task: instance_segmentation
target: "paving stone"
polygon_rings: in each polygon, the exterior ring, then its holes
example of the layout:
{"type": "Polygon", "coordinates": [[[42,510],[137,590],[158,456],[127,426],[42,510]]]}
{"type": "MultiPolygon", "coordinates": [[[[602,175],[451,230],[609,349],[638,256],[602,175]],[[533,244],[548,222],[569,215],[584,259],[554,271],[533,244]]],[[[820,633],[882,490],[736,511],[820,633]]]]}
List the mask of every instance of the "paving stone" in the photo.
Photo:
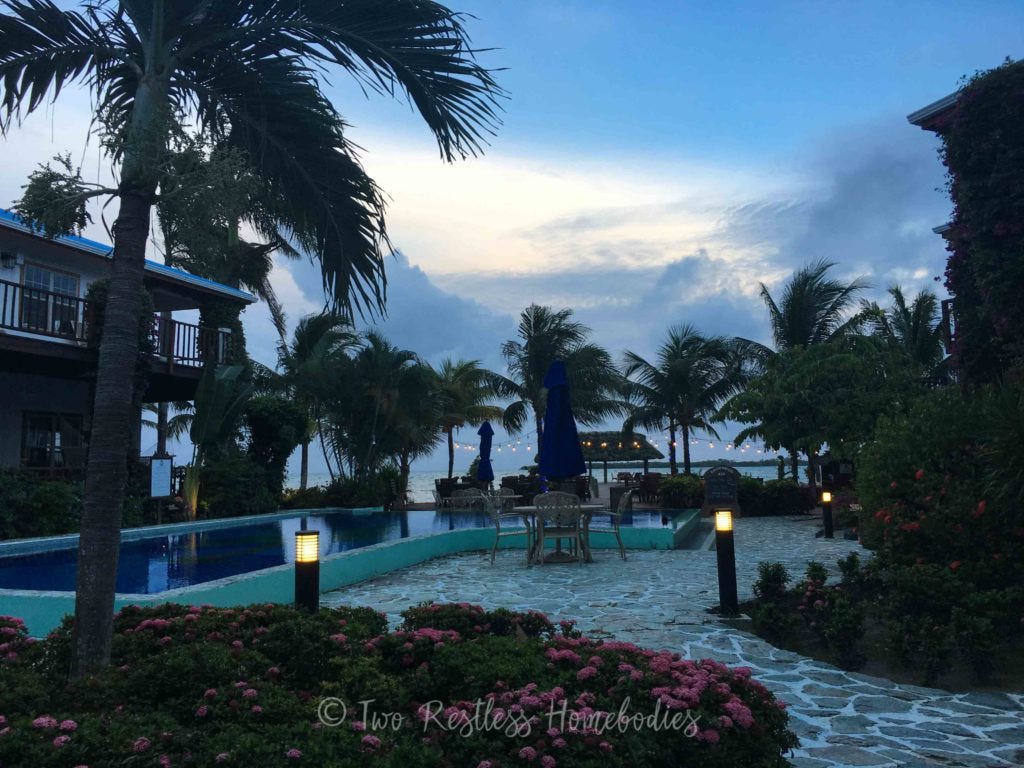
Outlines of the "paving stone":
{"type": "Polygon", "coordinates": [[[932,754],[937,753],[941,754],[958,753],[962,753],[964,750],[956,745],[951,741],[938,741],[933,739],[919,738],[911,738],[907,740],[922,750],[926,750],[932,754]]]}
{"type": "Polygon", "coordinates": [[[840,715],[831,719],[830,725],[833,730],[838,733],[848,733],[865,732],[873,725],[873,721],[862,715],[840,715]]]}
{"type": "Polygon", "coordinates": [[[891,762],[887,757],[858,748],[847,746],[833,746],[822,748],[813,748],[806,750],[810,756],[844,765],[863,766],[883,765],[891,762]]]}
{"type": "Polygon", "coordinates": [[[899,738],[909,738],[914,737],[923,738],[927,738],[928,733],[918,728],[903,726],[882,726],[877,729],[882,734],[899,738]]]}
{"type": "Polygon", "coordinates": [[[949,722],[921,722],[920,727],[924,730],[937,732],[953,736],[971,738],[978,736],[974,731],[968,729],[961,725],[949,722]]]}
{"type": "Polygon", "coordinates": [[[962,702],[1005,710],[1015,710],[1019,709],[1019,704],[1004,693],[992,692],[975,692],[963,695],[962,702]]]}
{"type": "Polygon", "coordinates": [[[905,701],[889,696],[859,696],[853,703],[853,707],[857,712],[868,713],[905,712],[911,710],[911,704],[905,701]]]}
{"type": "Polygon", "coordinates": [[[985,736],[1002,744],[1018,746],[1024,745],[1024,726],[1019,727],[997,728],[985,730],[985,736]]]}

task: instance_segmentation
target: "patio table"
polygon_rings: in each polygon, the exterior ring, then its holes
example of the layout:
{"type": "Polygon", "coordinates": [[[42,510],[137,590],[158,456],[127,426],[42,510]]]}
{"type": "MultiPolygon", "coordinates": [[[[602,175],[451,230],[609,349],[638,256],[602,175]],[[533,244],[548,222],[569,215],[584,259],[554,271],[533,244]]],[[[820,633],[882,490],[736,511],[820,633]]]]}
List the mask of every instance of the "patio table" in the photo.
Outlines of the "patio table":
{"type": "MultiPolygon", "coordinates": [[[[607,508],[601,504],[580,504],[582,531],[581,541],[583,552],[584,562],[589,563],[593,562],[590,550],[588,535],[590,521],[595,512],[607,508]]],[[[576,558],[563,554],[560,548],[560,540],[556,544],[556,551],[549,555],[545,556],[545,562],[573,562],[576,558]],[[549,560],[553,555],[555,559],[549,560]]],[[[533,505],[514,507],[514,512],[521,513],[526,518],[530,518],[534,526],[538,525],[540,521],[536,518],[537,506],[533,505]]],[[[527,557],[529,562],[533,546],[537,546],[535,541],[528,550],[527,557]]]]}

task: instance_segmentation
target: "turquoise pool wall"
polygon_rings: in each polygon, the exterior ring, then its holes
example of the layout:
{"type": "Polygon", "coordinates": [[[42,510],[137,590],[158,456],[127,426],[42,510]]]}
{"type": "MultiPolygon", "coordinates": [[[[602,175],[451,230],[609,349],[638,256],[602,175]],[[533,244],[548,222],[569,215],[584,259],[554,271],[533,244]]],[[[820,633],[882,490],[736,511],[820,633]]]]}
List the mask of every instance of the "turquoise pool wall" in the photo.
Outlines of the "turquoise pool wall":
{"type": "MultiPolygon", "coordinates": [[[[479,528],[457,530],[385,542],[329,556],[321,561],[321,591],[325,592],[445,555],[477,550],[489,550],[494,544],[494,529],[479,528]]],[[[143,595],[118,594],[115,599],[116,610],[128,605],[155,605],[168,602],[229,606],[268,602],[289,603],[294,600],[294,566],[285,565],[184,588],[143,595]]],[[[19,590],[0,590],[0,614],[22,617],[32,637],[42,637],[58,626],[65,615],[74,612],[74,593],[19,590]]],[[[692,510],[675,517],[676,528],[620,528],[627,549],[672,549],[680,539],[680,531],[696,524],[699,515],[692,510]]],[[[594,533],[591,542],[593,549],[609,549],[617,546],[613,534],[594,533]]],[[[524,540],[516,536],[499,540],[500,549],[523,548],[524,540]]],[[[44,548],[38,543],[46,540],[33,540],[36,552],[44,548]]],[[[168,532],[181,533],[181,526],[162,526],[176,529],[168,532]]],[[[293,510],[283,517],[295,517],[293,510]]]]}

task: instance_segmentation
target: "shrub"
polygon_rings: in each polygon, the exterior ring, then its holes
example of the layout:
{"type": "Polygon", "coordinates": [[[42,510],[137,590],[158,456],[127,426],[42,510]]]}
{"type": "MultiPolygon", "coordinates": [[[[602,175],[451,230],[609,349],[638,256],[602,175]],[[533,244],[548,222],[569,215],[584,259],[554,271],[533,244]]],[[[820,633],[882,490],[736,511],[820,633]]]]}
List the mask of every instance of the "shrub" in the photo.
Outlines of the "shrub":
{"type": "Polygon", "coordinates": [[[758,565],[759,579],[753,583],[753,592],[758,598],[770,602],[778,602],[786,596],[786,586],[790,578],[788,571],[783,563],[762,561],[758,565]]]}
{"type": "Polygon", "coordinates": [[[255,765],[271,768],[299,764],[361,766],[513,765],[531,762],[563,768],[680,765],[714,768],[739,765],[766,768],[787,766],[784,754],[798,742],[788,730],[784,706],[745,669],[732,669],[708,659],[697,662],[619,642],[553,634],[553,623],[539,614],[503,613],[504,625],[532,628],[501,636],[465,623],[497,614],[472,606],[419,606],[406,613],[407,628],[389,634],[380,615],[368,609],[321,610],[310,614],[275,605],[223,608],[165,605],[149,608],[127,607],[116,616],[112,666],[89,680],[65,682],[73,620],[13,660],[0,659],[0,765],[255,765]],[[617,726],[613,715],[628,700],[628,715],[659,715],[677,727],[617,726]],[[324,696],[334,696],[349,715],[339,728],[325,727],[317,715],[340,713],[319,708],[324,696]],[[468,633],[424,625],[430,618],[468,628],[468,633]],[[387,710],[402,718],[394,729],[380,718],[387,710]],[[569,727],[588,715],[596,728],[569,727]],[[611,722],[593,717],[613,713],[611,722]]]}
{"type": "Polygon", "coordinates": [[[265,470],[268,484],[272,493],[280,494],[284,483],[287,461],[308,428],[308,416],[302,408],[285,397],[277,395],[260,395],[251,398],[246,402],[243,419],[248,432],[247,452],[257,464],[265,470]]]}
{"type": "Polygon", "coordinates": [[[663,478],[659,484],[658,491],[659,504],[662,508],[675,509],[685,509],[701,507],[704,501],[704,493],[703,482],[698,476],[690,474],[683,474],[663,478]]]}
{"type": "Polygon", "coordinates": [[[77,532],[81,511],[81,484],[58,480],[45,480],[23,472],[0,472],[0,539],[21,538],[77,532]]]}
{"type": "Polygon", "coordinates": [[[283,509],[354,508],[382,506],[389,497],[391,484],[398,488],[399,474],[395,467],[384,467],[379,472],[367,479],[359,481],[349,478],[338,478],[328,485],[309,488],[303,491],[289,490],[285,492],[281,504],[283,509]]]}
{"type": "Polygon", "coordinates": [[[204,517],[219,518],[262,514],[277,510],[277,500],[268,487],[266,470],[247,455],[228,455],[220,458],[207,460],[201,471],[200,488],[200,507],[204,517]]]}

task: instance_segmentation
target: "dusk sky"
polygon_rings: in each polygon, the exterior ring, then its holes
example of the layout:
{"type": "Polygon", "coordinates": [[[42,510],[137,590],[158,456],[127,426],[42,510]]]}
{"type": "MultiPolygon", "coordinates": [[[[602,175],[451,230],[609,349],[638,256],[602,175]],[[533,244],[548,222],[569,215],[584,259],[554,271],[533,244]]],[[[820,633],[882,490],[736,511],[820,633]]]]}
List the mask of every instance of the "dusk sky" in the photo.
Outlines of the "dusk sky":
{"type": "MultiPolygon", "coordinates": [[[[363,148],[363,163],[390,198],[388,226],[399,255],[389,262],[389,315],[380,327],[391,340],[435,363],[447,355],[472,358],[500,370],[499,343],[513,336],[518,313],[530,302],[572,308],[619,361],[625,348],[651,356],[671,324],[690,321],[705,331],[770,341],[758,282],[776,292],[794,269],[817,258],[835,261],[838,278],[866,277],[875,288],[864,297],[881,299],[888,285],[939,291],[945,256],[942,239],[931,231],[950,215],[936,137],[909,124],[905,115],[955,90],[961,77],[1024,55],[1024,4],[1013,2],[712,3],[533,0],[452,0],[479,48],[495,48],[479,56],[507,92],[502,127],[483,157],[445,166],[426,127],[405,100],[369,97],[337,72],[327,91],[351,125],[350,137],[363,148]]],[[[66,150],[95,178],[98,159],[95,139],[83,152],[90,113],[84,91],[9,132],[0,163],[0,204],[10,204],[35,164],[66,150]]],[[[318,268],[306,263],[281,263],[273,279],[291,322],[323,306],[318,268]]],[[[272,364],[276,340],[264,307],[252,307],[245,315],[251,355],[272,364]]],[[[98,208],[87,236],[108,242],[98,208]]],[[[435,470],[445,464],[443,448],[414,468],[435,470]]],[[[704,442],[693,451],[696,458],[728,455],[704,442]]],[[[457,456],[457,470],[464,471],[474,453],[457,456]]],[[[499,471],[525,462],[517,462],[495,461],[499,471]]],[[[113,205],[101,214],[108,224],[115,218],[113,205]]]]}

